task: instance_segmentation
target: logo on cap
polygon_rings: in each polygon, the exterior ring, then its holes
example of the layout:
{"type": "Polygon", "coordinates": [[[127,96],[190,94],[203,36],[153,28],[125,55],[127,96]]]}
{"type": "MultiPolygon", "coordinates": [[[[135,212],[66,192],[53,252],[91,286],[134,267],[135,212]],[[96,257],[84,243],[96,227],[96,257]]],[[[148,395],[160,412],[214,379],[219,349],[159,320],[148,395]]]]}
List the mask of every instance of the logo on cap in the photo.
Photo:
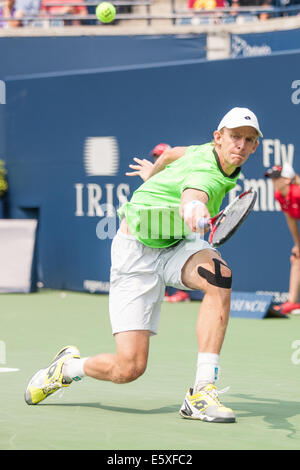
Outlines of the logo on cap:
{"type": "Polygon", "coordinates": [[[251,120],[251,117],[249,116],[245,116],[245,119],[250,120],[251,120]]]}

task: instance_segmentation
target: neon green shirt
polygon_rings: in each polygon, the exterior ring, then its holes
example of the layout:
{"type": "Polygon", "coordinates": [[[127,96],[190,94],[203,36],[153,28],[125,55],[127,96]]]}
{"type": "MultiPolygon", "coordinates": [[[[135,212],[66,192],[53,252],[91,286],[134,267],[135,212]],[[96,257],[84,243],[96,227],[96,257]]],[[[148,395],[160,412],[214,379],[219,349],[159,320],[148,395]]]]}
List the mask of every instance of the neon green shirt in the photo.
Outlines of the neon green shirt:
{"type": "Polygon", "coordinates": [[[185,238],[190,232],[179,214],[180,203],[182,192],[189,187],[206,192],[209,198],[207,207],[211,217],[215,216],[219,211],[223,200],[228,191],[235,187],[241,168],[236,169],[232,175],[228,176],[223,171],[213,144],[208,143],[203,145],[188,147],[184,156],[168,165],[161,171],[142,184],[133,194],[130,201],[125,203],[119,210],[118,214],[121,220],[125,215],[131,233],[142,243],[153,248],[165,248],[174,244],[180,239],[185,238]]]}

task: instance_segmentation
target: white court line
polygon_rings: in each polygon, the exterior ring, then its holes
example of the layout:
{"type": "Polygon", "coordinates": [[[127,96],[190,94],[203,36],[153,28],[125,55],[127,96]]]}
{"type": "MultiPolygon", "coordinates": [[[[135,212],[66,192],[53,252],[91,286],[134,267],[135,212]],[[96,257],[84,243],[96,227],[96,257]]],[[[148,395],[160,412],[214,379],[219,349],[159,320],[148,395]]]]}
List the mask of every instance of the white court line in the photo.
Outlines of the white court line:
{"type": "Polygon", "coordinates": [[[0,367],[0,373],[11,372],[15,372],[20,370],[16,368],[6,368],[2,367],[1,369],[0,367]]]}

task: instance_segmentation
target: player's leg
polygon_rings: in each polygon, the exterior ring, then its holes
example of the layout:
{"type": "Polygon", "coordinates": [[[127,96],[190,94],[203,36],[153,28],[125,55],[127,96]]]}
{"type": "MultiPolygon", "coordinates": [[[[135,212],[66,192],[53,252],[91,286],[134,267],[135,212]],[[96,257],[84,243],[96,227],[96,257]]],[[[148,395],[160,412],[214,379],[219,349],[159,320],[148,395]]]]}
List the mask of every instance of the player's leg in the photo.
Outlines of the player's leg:
{"type": "Polygon", "coordinates": [[[84,374],[99,380],[111,381],[115,383],[126,383],[135,380],[142,375],[146,368],[148,356],[150,331],[146,330],[138,331],[126,331],[115,335],[116,347],[116,354],[109,354],[103,353],[86,359],[84,363],[83,370],[84,374]]]}
{"type": "Polygon", "coordinates": [[[222,405],[219,399],[215,383],[218,378],[219,366],[219,357],[224,339],[230,313],[231,281],[231,271],[227,265],[214,250],[203,250],[191,256],[182,269],[182,281],[187,287],[204,291],[204,297],[199,310],[196,329],[198,346],[197,368],[194,387],[188,390],[180,412],[183,417],[221,423],[235,422],[235,416],[232,410],[222,405]]]}
{"type": "MultiPolygon", "coordinates": [[[[26,388],[24,397],[27,404],[32,405],[36,404],[40,402],[63,387],[68,387],[72,381],[71,379],[66,379],[63,373],[63,367],[66,361],[73,360],[80,361],[80,351],[74,346],[66,346],[59,351],[47,367],[39,370],[31,377],[26,388]]],[[[75,381],[80,378],[74,377],[75,381]]]]}
{"type": "Polygon", "coordinates": [[[234,412],[220,403],[215,385],[218,376],[219,364],[219,358],[228,322],[230,311],[231,283],[231,270],[221,258],[218,252],[214,250],[204,241],[199,241],[191,244],[187,241],[182,247],[175,251],[174,256],[168,262],[165,269],[166,282],[175,287],[184,287],[204,291],[204,297],[199,312],[196,329],[198,344],[197,368],[194,386],[188,390],[183,404],[179,413],[185,418],[198,419],[205,421],[220,422],[235,422],[234,412]]]}
{"type": "Polygon", "coordinates": [[[30,380],[25,392],[25,401],[31,405],[36,404],[40,402],[63,387],[67,387],[74,381],[80,380],[86,375],[100,380],[111,381],[115,383],[126,383],[137,379],[146,369],[148,356],[150,332],[146,330],[141,331],[130,331],[119,333],[115,335],[116,345],[116,354],[110,354],[103,353],[92,357],[80,358],[79,350],[73,346],[69,346],[62,349],[48,366],[38,371],[30,380]]]}
{"type": "Polygon", "coordinates": [[[147,363],[150,334],[156,334],[160,315],[160,309],[164,294],[165,288],[162,277],[157,271],[157,258],[159,254],[157,250],[152,250],[139,244],[136,240],[123,234],[118,234],[113,242],[110,284],[109,306],[112,329],[116,342],[116,354],[100,354],[94,357],[80,358],[78,348],[64,348],[63,353],[56,357],[48,367],[37,372],[30,381],[25,392],[25,399],[28,404],[35,404],[40,402],[63,386],[67,386],[75,380],[79,380],[86,375],[97,379],[123,383],[132,381],[139,377],[145,370],[147,363]]]}
{"type": "Polygon", "coordinates": [[[228,322],[230,311],[231,287],[231,270],[216,251],[207,249],[196,253],[190,257],[183,267],[182,272],[182,280],[185,285],[191,289],[202,290],[205,294],[199,310],[197,325],[197,339],[199,352],[206,352],[216,354],[220,354],[228,322]]]}
{"type": "MultiPolygon", "coordinates": [[[[110,280],[109,306],[110,320],[116,344],[116,350],[115,354],[104,353],[85,359],[81,373],[96,379],[122,383],[133,381],[143,373],[147,364],[150,335],[157,333],[161,305],[164,296],[165,286],[157,270],[159,252],[142,245],[134,237],[119,231],[113,242],[112,249],[112,264],[110,280]]],[[[72,371],[71,367],[76,367],[77,362],[73,360],[67,370],[68,374],[76,376],[76,370],[72,371]]]]}

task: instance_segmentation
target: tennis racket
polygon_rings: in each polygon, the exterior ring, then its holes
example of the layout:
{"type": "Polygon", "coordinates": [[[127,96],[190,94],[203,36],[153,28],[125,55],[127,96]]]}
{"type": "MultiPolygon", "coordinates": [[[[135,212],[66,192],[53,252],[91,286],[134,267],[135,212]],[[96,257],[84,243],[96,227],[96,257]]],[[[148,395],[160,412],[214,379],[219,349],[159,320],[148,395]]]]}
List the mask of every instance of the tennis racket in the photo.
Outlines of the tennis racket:
{"type": "Polygon", "coordinates": [[[205,228],[210,227],[209,243],[215,247],[224,244],[233,235],[246,219],[252,210],[257,198],[257,193],[252,187],[249,190],[239,195],[218,214],[214,217],[201,222],[201,228],[205,228]]]}

